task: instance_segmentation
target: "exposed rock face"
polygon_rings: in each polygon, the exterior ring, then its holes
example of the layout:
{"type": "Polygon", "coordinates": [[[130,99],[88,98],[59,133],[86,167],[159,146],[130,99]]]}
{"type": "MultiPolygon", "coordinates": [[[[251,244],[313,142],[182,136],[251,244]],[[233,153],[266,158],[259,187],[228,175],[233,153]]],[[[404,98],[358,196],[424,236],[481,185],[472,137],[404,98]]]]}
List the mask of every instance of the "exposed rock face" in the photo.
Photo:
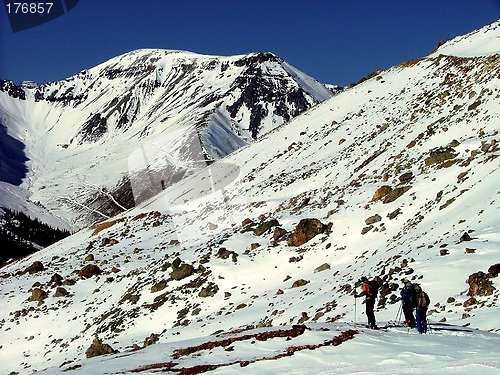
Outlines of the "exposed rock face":
{"type": "Polygon", "coordinates": [[[291,246],[299,246],[307,242],[313,238],[317,235],[326,232],[327,226],[317,219],[302,219],[296,227],[289,240],[288,243],[291,246]]]}
{"type": "Polygon", "coordinates": [[[93,342],[87,350],[86,353],[86,358],[90,358],[103,355],[115,353],[116,351],[109,345],[104,343],[97,337],[95,338],[94,338],[93,342]]]}

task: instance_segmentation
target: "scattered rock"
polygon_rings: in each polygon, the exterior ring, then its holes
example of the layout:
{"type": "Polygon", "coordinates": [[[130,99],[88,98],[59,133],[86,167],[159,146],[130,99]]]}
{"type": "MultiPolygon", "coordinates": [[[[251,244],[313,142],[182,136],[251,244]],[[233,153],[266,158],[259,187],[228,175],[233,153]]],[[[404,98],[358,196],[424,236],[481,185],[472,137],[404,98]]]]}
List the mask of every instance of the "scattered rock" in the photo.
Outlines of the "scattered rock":
{"type": "Polygon", "coordinates": [[[253,250],[254,250],[261,246],[260,243],[254,242],[256,243],[252,243],[250,247],[252,251],[253,250]]]}
{"type": "Polygon", "coordinates": [[[288,241],[288,245],[293,246],[299,246],[307,242],[313,238],[317,235],[323,233],[328,229],[327,225],[323,224],[320,220],[316,219],[302,219],[298,224],[290,237],[288,241]]]}
{"type": "Polygon", "coordinates": [[[51,277],[51,278],[49,282],[50,287],[51,286],[56,285],[56,286],[60,286],[62,285],[63,277],[60,275],[56,273],[51,277]]]}
{"type": "Polygon", "coordinates": [[[38,302],[38,306],[39,305],[43,304],[44,300],[48,297],[47,293],[43,290],[39,288],[35,288],[32,290],[32,294],[28,301],[31,301],[38,302]]]}
{"type": "Polygon", "coordinates": [[[391,187],[387,185],[384,185],[377,189],[372,198],[372,202],[375,202],[381,200],[388,194],[392,191],[392,188],[391,187]]]}
{"type": "Polygon", "coordinates": [[[361,232],[362,236],[363,235],[367,233],[375,227],[373,225],[369,225],[369,226],[363,228],[361,232]]]}
{"type": "Polygon", "coordinates": [[[453,159],[458,155],[452,147],[437,147],[439,148],[432,149],[430,152],[430,156],[426,158],[424,162],[426,166],[430,166],[436,164],[441,163],[447,160],[452,159],[453,159]]]}
{"type": "Polygon", "coordinates": [[[170,277],[174,280],[181,280],[192,275],[194,272],[194,267],[191,265],[185,263],[181,263],[178,268],[176,268],[171,272],[170,277]]]}
{"type": "Polygon", "coordinates": [[[92,264],[84,266],[78,273],[78,276],[82,278],[89,278],[95,275],[98,275],[102,273],[101,269],[96,265],[92,264]]]}
{"type": "Polygon", "coordinates": [[[444,256],[449,254],[449,250],[447,249],[441,249],[440,252],[440,256],[444,256]]]}
{"type": "Polygon", "coordinates": [[[65,288],[61,287],[57,287],[56,291],[55,292],[54,297],[64,297],[69,295],[70,294],[65,288]]]}
{"type": "Polygon", "coordinates": [[[399,176],[400,183],[405,184],[410,182],[413,177],[413,173],[411,172],[406,172],[399,176]]]}
{"type": "Polygon", "coordinates": [[[465,307],[468,307],[477,303],[477,302],[476,298],[472,297],[470,298],[463,303],[464,308],[465,307]]]}
{"type": "Polygon", "coordinates": [[[90,261],[94,261],[94,255],[92,254],[90,254],[86,256],[84,260],[84,261],[88,262],[90,261]]]}
{"type": "Polygon", "coordinates": [[[331,268],[329,264],[327,263],[325,263],[321,265],[314,270],[314,274],[315,273],[321,272],[327,270],[331,268]]]}
{"type": "Polygon", "coordinates": [[[475,253],[476,249],[470,248],[465,248],[465,253],[467,254],[471,254],[475,253]]]}
{"type": "Polygon", "coordinates": [[[398,208],[396,210],[388,214],[387,217],[391,220],[398,216],[400,213],[401,215],[401,210],[402,209],[398,208]]]}
{"type": "Polygon", "coordinates": [[[390,203],[396,200],[403,195],[409,190],[411,189],[411,186],[405,186],[403,187],[398,187],[392,190],[387,194],[383,197],[382,202],[385,204],[390,203]]]}
{"type": "Polygon", "coordinates": [[[493,278],[497,277],[500,273],[500,262],[489,267],[488,272],[489,277],[492,278],[493,278]]]}
{"type": "Polygon", "coordinates": [[[457,300],[453,297],[448,297],[447,302],[448,303],[453,303],[457,300]]]}
{"type": "Polygon", "coordinates": [[[469,241],[473,240],[472,239],[468,233],[466,232],[465,231],[461,237],[460,236],[459,242],[469,241]]]}
{"type": "Polygon", "coordinates": [[[276,295],[280,295],[284,294],[284,291],[282,289],[278,289],[278,292],[277,290],[276,295]]]}
{"type": "Polygon", "coordinates": [[[254,223],[251,219],[247,218],[245,218],[242,222],[242,226],[244,227],[254,224],[254,223]]]}
{"type": "Polygon", "coordinates": [[[209,282],[207,286],[207,287],[202,288],[198,295],[200,297],[212,297],[217,293],[219,289],[217,285],[215,283],[211,282],[209,282]]]}
{"type": "Polygon", "coordinates": [[[292,288],[296,288],[301,287],[306,285],[311,281],[309,281],[302,279],[298,279],[300,280],[296,280],[292,285],[292,288]]]}
{"type": "Polygon", "coordinates": [[[145,347],[156,344],[159,340],[160,335],[153,333],[151,335],[144,340],[143,347],[145,347]]]}
{"type": "Polygon", "coordinates": [[[167,286],[167,282],[164,280],[161,281],[153,285],[150,290],[151,290],[151,293],[155,293],[160,291],[166,288],[167,286]]]}
{"type": "Polygon", "coordinates": [[[110,345],[106,344],[105,344],[97,337],[95,338],[94,338],[93,342],[87,350],[86,353],[86,358],[90,358],[103,355],[115,353],[116,352],[110,345]]]}
{"type": "Polygon", "coordinates": [[[382,220],[382,217],[380,215],[376,214],[372,216],[371,216],[365,220],[365,224],[368,225],[373,224],[382,220]]]}
{"type": "Polygon", "coordinates": [[[29,266],[25,269],[24,273],[28,273],[31,274],[43,271],[44,269],[43,263],[39,261],[35,261],[29,266]]]}
{"type": "Polygon", "coordinates": [[[256,236],[260,236],[269,230],[273,227],[278,226],[280,225],[277,219],[272,219],[268,221],[266,221],[258,225],[257,228],[254,229],[254,233],[256,236]]]}

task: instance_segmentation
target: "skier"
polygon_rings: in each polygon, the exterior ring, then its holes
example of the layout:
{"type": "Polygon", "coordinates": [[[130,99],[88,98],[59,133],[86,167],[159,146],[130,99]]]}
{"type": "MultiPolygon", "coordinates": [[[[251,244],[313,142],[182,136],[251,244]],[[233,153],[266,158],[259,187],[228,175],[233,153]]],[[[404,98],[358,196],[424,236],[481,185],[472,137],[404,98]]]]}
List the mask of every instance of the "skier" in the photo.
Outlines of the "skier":
{"type": "Polygon", "coordinates": [[[426,292],[423,291],[419,285],[415,285],[415,295],[416,317],[416,323],[419,333],[426,333],[427,329],[427,309],[430,302],[430,299],[426,292]]]}
{"type": "Polygon", "coordinates": [[[372,280],[370,283],[366,277],[361,277],[362,284],[362,292],[359,294],[357,294],[353,297],[357,298],[365,296],[366,315],[368,319],[368,323],[367,327],[373,329],[377,329],[375,316],[374,312],[375,300],[377,296],[378,288],[379,284],[377,280],[372,280]]]}
{"type": "Polygon", "coordinates": [[[405,322],[409,327],[414,328],[415,326],[415,319],[413,313],[414,308],[415,308],[414,304],[415,296],[415,291],[412,283],[405,279],[404,281],[404,285],[400,292],[402,303],[402,307],[403,313],[405,317],[405,322]]]}

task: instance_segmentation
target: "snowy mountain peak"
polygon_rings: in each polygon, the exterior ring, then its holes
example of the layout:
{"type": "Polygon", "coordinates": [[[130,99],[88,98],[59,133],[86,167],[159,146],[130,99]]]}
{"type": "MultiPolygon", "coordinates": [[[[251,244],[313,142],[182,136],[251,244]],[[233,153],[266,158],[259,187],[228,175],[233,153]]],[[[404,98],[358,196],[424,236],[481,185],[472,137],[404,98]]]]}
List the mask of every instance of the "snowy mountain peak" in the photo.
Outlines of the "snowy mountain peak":
{"type": "MultiPolygon", "coordinates": [[[[191,155],[177,142],[181,155],[176,160],[187,160],[192,157],[210,163],[227,155],[280,125],[319,102],[333,96],[334,92],[271,53],[256,53],[230,57],[208,56],[182,51],[143,49],[124,54],[62,81],[31,88],[24,88],[7,81],[0,81],[0,116],[9,134],[24,144],[30,170],[25,188],[30,191],[30,200],[38,202],[55,215],[77,225],[104,219],[136,203],[132,195],[128,160],[138,150],[146,148],[187,129],[197,138],[196,156],[191,155]]],[[[147,196],[158,192],[155,187],[147,196]]]]}

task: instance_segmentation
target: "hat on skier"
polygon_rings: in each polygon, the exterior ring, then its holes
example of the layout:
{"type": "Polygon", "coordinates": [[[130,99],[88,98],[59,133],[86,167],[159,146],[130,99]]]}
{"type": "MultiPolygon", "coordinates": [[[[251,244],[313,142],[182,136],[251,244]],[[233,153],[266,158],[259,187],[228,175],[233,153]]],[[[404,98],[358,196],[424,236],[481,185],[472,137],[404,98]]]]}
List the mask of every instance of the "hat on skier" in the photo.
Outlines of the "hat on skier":
{"type": "Polygon", "coordinates": [[[411,287],[413,284],[411,282],[407,282],[406,285],[407,287],[411,287]]]}
{"type": "Polygon", "coordinates": [[[363,276],[362,278],[361,276],[361,281],[363,282],[368,281],[367,277],[363,276]]]}

